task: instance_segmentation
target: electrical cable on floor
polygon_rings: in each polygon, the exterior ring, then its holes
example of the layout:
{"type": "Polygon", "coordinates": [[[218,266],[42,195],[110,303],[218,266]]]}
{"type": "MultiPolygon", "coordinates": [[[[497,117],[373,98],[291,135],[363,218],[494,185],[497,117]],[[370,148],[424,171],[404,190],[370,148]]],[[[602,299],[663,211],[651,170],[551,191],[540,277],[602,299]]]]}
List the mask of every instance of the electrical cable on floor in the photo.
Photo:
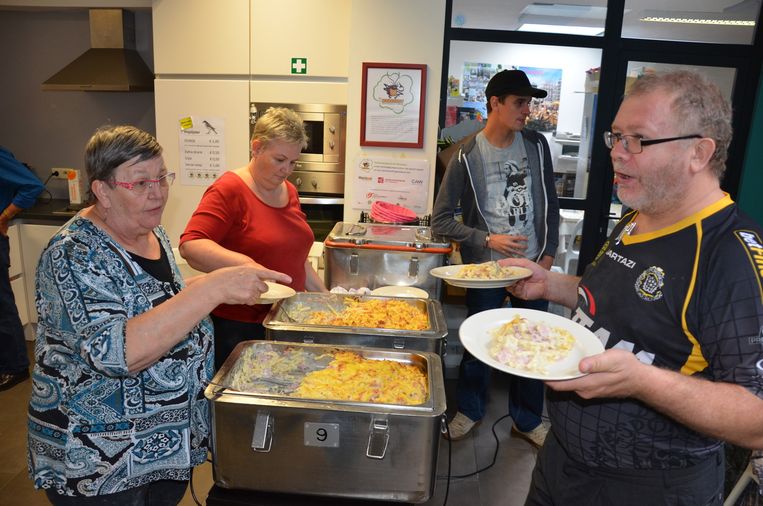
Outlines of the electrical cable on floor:
{"type": "Polygon", "coordinates": [[[444,432],[447,433],[448,447],[448,467],[447,474],[448,478],[446,482],[446,487],[444,499],[443,506],[446,506],[449,494],[450,478],[451,471],[452,457],[451,449],[452,443],[450,439],[450,433],[449,428],[446,417],[443,414],[442,423],[444,427],[444,432]]]}
{"type": "Polygon", "coordinates": [[[191,470],[189,482],[189,485],[192,497],[194,501],[197,506],[203,506],[196,496],[193,484],[193,476],[195,468],[193,467],[192,466],[191,470]]]}
{"type": "MultiPolygon", "coordinates": [[[[511,416],[507,413],[494,422],[491,428],[492,433],[496,443],[495,449],[491,463],[484,467],[468,474],[451,476],[450,471],[450,462],[449,460],[448,476],[438,476],[438,479],[447,478],[449,484],[451,479],[461,479],[470,477],[478,474],[490,468],[495,464],[500,445],[499,439],[495,430],[498,423],[511,416]]],[[[450,434],[449,427],[446,423],[446,429],[448,434],[449,448],[450,449],[450,434]]],[[[450,457],[450,452],[449,450],[449,459],[450,457]]]]}

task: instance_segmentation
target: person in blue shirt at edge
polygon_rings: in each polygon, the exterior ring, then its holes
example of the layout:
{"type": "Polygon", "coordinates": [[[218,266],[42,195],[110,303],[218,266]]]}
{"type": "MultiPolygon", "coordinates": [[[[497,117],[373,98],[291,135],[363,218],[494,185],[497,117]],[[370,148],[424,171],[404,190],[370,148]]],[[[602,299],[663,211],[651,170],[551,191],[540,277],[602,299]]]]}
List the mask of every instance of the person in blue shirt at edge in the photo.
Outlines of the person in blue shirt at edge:
{"type": "Polygon", "coordinates": [[[10,250],[8,234],[9,222],[23,209],[31,207],[44,188],[42,183],[29,168],[17,160],[9,151],[0,147],[0,218],[0,391],[6,390],[24,381],[29,378],[29,365],[23,329],[12,290],[9,274],[10,260],[10,250]]]}
{"type": "Polygon", "coordinates": [[[525,259],[505,259],[498,263],[531,268],[533,275],[509,288],[516,296],[527,299],[547,299],[572,308],[572,319],[591,330],[604,343],[605,352],[582,359],[577,367],[584,376],[566,381],[548,381],[547,402],[552,429],[537,459],[526,505],[722,505],[724,490],[724,441],[753,450],[763,450],[763,228],[741,212],[720,185],[732,136],[731,107],[718,87],[696,71],[645,74],[631,85],[604,139],[610,149],[618,197],[631,210],[621,219],[582,277],[552,272],[525,259]]]}
{"type": "MultiPolygon", "coordinates": [[[[538,132],[525,128],[532,98],[547,97],[546,91],[533,87],[525,73],[519,70],[504,70],[492,77],[486,88],[488,118],[485,128],[463,144],[449,162],[434,204],[432,222],[434,232],[459,244],[463,263],[478,263],[510,257],[530,258],[550,270],[557,249],[560,217],[550,150],[546,138],[538,132]],[[463,222],[455,220],[454,211],[460,204],[463,222]]],[[[450,439],[455,441],[464,438],[485,415],[491,369],[465,351],[460,366],[457,388],[458,412],[449,424],[450,439]]],[[[548,424],[542,420],[544,386],[540,380],[511,376],[509,386],[509,412],[513,420],[512,433],[527,440],[537,448],[542,445],[548,431],[548,424]]],[[[469,315],[503,306],[509,294],[504,287],[491,289],[466,289],[466,304],[469,315]]],[[[510,296],[511,307],[548,310],[548,301],[526,301],[510,296]]]]}

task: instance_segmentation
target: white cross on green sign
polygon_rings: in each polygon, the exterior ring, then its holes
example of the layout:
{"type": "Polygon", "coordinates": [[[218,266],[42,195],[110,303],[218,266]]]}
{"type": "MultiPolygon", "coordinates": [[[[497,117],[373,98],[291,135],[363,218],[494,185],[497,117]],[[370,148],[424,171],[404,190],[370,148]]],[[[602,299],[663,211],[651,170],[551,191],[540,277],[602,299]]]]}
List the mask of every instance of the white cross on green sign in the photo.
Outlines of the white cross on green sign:
{"type": "Polygon", "coordinates": [[[291,58],[291,74],[307,74],[307,58],[291,58]]]}

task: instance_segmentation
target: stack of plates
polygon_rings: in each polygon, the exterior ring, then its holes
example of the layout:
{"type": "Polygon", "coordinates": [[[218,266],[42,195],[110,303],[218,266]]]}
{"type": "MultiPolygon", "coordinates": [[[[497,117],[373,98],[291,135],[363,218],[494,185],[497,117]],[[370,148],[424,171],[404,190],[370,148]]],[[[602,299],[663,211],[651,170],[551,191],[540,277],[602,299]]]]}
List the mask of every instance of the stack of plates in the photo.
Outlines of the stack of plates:
{"type": "Polygon", "coordinates": [[[417,220],[416,214],[411,210],[402,206],[382,201],[376,201],[371,205],[370,216],[374,221],[381,223],[409,223],[417,220]]]}
{"type": "Polygon", "coordinates": [[[372,295],[396,297],[417,298],[422,298],[426,299],[429,298],[429,293],[420,288],[411,286],[383,286],[370,291],[371,296],[372,295]]]}

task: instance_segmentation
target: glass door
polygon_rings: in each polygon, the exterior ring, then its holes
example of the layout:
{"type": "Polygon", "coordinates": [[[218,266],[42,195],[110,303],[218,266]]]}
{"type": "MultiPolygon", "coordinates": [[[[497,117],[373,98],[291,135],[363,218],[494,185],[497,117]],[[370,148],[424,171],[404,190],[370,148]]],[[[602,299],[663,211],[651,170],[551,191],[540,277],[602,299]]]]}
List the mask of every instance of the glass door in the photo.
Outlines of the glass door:
{"type": "MultiPolygon", "coordinates": [[[[505,68],[545,71],[559,69],[558,93],[548,93],[552,99],[537,103],[532,126],[545,134],[552,151],[556,186],[561,206],[560,246],[555,264],[567,272],[578,272],[594,258],[622,211],[616,196],[610,159],[602,137],[616,114],[628,80],[642,72],[687,67],[702,71],[727,91],[732,102],[734,134],[722,187],[736,198],[761,69],[760,52],[763,48],[763,38],[755,28],[761,23],[760,2],[732,0],[580,0],[574,5],[556,3],[447,0],[439,143],[445,147],[481,129],[486,118],[484,87],[494,73],[505,68]]],[[[437,176],[441,178],[447,159],[439,159],[437,176]]]]}

